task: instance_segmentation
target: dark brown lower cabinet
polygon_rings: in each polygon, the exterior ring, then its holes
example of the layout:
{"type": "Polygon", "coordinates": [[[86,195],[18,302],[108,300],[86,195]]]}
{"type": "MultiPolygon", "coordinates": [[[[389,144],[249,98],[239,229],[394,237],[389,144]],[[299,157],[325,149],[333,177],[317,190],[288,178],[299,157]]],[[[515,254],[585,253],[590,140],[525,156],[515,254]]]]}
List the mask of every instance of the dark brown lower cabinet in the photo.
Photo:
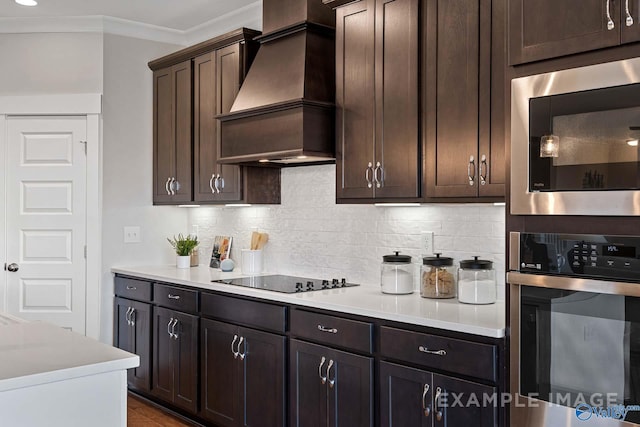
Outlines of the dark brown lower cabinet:
{"type": "Polygon", "coordinates": [[[286,337],[236,325],[202,318],[201,325],[201,357],[202,417],[220,426],[267,427],[286,426],[285,386],[285,359],[286,337]]]}
{"type": "Polygon", "coordinates": [[[373,358],[354,354],[319,345],[307,343],[296,339],[290,339],[290,425],[298,427],[332,427],[373,426],[373,358]]]}
{"type": "Polygon", "coordinates": [[[115,301],[116,317],[115,328],[115,343],[118,348],[140,356],[140,365],[136,368],[129,369],[127,373],[127,381],[130,388],[142,391],[149,391],[151,383],[151,319],[151,305],[149,304],[117,297],[115,301]]]}
{"type": "Polygon", "coordinates": [[[380,380],[380,427],[402,427],[406,426],[427,427],[436,426],[459,427],[492,427],[498,425],[497,407],[499,400],[496,388],[460,379],[381,361],[379,370],[380,380]]]}
{"type": "Polygon", "coordinates": [[[194,414],[197,414],[198,354],[198,332],[199,318],[196,316],[159,307],[153,307],[153,379],[151,391],[154,395],[194,414]]]}

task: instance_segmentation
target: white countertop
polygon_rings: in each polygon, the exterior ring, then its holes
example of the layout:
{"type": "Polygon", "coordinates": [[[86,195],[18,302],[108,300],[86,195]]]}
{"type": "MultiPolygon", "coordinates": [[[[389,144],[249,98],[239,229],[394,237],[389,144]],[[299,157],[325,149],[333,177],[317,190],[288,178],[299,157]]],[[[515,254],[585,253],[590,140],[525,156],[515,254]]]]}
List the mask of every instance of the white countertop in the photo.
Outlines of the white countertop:
{"type": "MultiPolygon", "coordinates": [[[[71,331],[44,322],[8,322],[0,324],[0,392],[102,373],[126,369],[139,366],[139,356],[118,349],[71,331]]],[[[0,318],[11,317],[0,313],[0,318]]]]}
{"type": "Polygon", "coordinates": [[[292,304],[406,323],[495,338],[505,337],[505,304],[503,300],[491,305],[471,305],[459,303],[456,299],[440,300],[421,298],[418,292],[408,295],[390,295],[381,293],[379,286],[363,285],[355,287],[288,294],[245,287],[211,282],[215,280],[235,278],[244,276],[240,271],[225,273],[204,265],[187,269],[177,269],[174,265],[159,266],[114,267],[111,272],[152,280],[180,284],[202,289],[218,291],[292,304]]]}

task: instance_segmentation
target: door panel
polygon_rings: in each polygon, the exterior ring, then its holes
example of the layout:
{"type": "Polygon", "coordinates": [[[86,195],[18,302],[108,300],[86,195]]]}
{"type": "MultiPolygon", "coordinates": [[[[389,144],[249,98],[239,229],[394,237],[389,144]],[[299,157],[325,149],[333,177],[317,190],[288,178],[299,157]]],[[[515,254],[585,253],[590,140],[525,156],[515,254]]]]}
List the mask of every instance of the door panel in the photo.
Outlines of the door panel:
{"type": "Polygon", "coordinates": [[[368,185],[365,176],[368,164],[372,163],[368,178],[373,181],[374,143],[374,116],[373,39],[373,22],[374,12],[371,0],[355,2],[354,4],[336,9],[336,136],[337,198],[373,198],[373,187],[368,185]]]}
{"type": "Polygon", "coordinates": [[[177,335],[175,339],[174,360],[174,403],[179,406],[193,413],[197,411],[198,356],[198,333],[199,317],[182,313],[174,312],[172,314],[178,321],[174,330],[177,335]]]}
{"type": "Polygon", "coordinates": [[[431,427],[434,418],[432,400],[433,396],[431,387],[432,381],[432,375],[427,372],[386,362],[380,362],[380,405],[381,427],[403,427],[407,426],[424,427],[431,427]]]}
{"type": "Polygon", "coordinates": [[[84,253],[86,242],[86,141],[87,124],[86,117],[12,117],[7,120],[7,132],[8,136],[6,181],[7,185],[6,196],[7,262],[19,264],[18,272],[7,272],[7,309],[10,313],[29,320],[47,321],[83,334],[85,329],[86,262],[84,253]]]}
{"type": "Polygon", "coordinates": [[[290,425],[297,427],[327,427],[327,384],[322,384],[320,373],[324,374],[329,359],[326,355],[329,349],[325,347],[302,342],[291,338],[290,343],[290,413],[290,425]],[[323,356],[326,361],[321,365],[323,356]]]}
{"type": "Polygon", "coordinates": [[[153,198],[154,202],[170,202],[171,198],[168,188],[170,178],[175,176],[176,171],[175,166],[176,161],[175,156],[173,105],[173,88],[171,67],[155,71],[153,72],[153,96],[154,114],[153,121],[154,125],[153,129],[154,147],[154,189],[153,198]]]}
{"type": "Polygon", "coordinates": [[[245,356],[243,366],[242,378],[244,401],[244,415],[243,426],[250,427],[284,427],[286,419],[285,412],[285,375],[286,369],[285,358],[286,338],[282,336],[241,327],[240,334],[245,339],[241,351],[245,356]]]}
{"type": "Polygon", "coordinates": [[[174,319],[172,311],[159,307],[153,307],[153,376],[151,392],[156,396],[169,402],[173,402],[174,378],[174,366],[173,361],[174,345],[173,340],[169,334],[170,326],[174,319]]]}
{"type": "Polygon", "coordinates": [[[128,381],[131,387],[145,391],[149,391],[151,387],[151,324],[152,318],[151,305],[144,303],[129,300],[129,304],[134,310],[130,317],[133,323],[130,328],[132,335],[131,339],[132,347],[130,351],[140,357],[140,365],[136,368],[128,370],[128,381]]]}
{"type": "Polygon", "coordinates": [[[127,320],[127,314],[131,307],[131,301],[115,297],[115,318],[114,345],[118,348],[133,353],[132,329],[127,320]]]}
{"type": "Polygon", "coordinates": [[[217,140],[216,140],[215,97],[216,90],[215,86],[216,82],[215,57],[213,53],[208,53],[194,59],[194,153],[194,201],[214,201],[216,198],[210,185],[211,176],[218,173],[218,167],[216,160],[217,140]]]}
{"type": "Polygon", "coordinates": [[[202,318],[201,346],[202,344],[201,355],[202,416],[224,427],[241,425],[240,395],[240,364],[238,359],[233,357],[232,345],[236,336],[234,351],[237,350],[239,335],[237,326],[202,318]]]}
{"type": "Polygon", "coordinates": [[[496,387],[487,386],[442,375],[433,374],[434,412],[442,411],[443,417],[442,422],[434,424],[450,427],[466,427],[472,425],[476,427],[492,427],[498,424],[497,407],[491,404],[483,407],[484,396],[493,397],[497,391],[496,387]],[[442,397],[436,400],[439,393],[442,397]],[[459,404],[455,399],[459,400],[459,404]]]}
{"type": "Polygon", "coordinates": [[[176,194],[171,197],[173,202],[187,202],[192,200],[192,73],[191,60],[172,66],[172,70],[174,81],[174,118],[175,124],[174,131],[175,145],[174,145],[176,164],[175,168],[175,178],[179,184],[178,188],[174,188],[176,194]]]}
{"type": "Polygon", "coordinates": [[[376,183],[374,190],[376,198],[410,198],[419,196],[420,173],[422,160],[419,151],[420,142],[418,138],[418,89],[419,31],[418,26],[419,12],[419,0],[377,0],[376,5],[375,45],[376,71],[375,75],[376,109],[376,137],[375,166],[380,162],[381,168],[378,174],[381,186],[376,183]]]}

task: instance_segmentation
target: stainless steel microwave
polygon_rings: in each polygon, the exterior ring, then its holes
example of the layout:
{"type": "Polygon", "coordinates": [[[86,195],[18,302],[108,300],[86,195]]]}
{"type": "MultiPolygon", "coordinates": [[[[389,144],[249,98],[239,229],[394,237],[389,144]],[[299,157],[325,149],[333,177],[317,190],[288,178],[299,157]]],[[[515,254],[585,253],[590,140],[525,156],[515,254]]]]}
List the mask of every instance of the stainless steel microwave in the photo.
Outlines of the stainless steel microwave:
{"type": "Polygon", "coordinates": [[[525,77],[512,80],[511,117],[511,213],[530,215],[608,215],[617,216],[640,215],[640,78],[640,58],[619,61],[525,77]]]}

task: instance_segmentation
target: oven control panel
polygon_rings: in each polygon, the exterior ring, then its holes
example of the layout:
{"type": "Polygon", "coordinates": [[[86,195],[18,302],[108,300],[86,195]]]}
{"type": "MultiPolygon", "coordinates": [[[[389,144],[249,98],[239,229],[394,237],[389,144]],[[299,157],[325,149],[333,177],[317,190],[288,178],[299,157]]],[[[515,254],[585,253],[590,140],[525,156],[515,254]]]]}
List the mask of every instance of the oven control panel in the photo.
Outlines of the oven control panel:
{"type": "Polygon", "coordinates": [[[524,272],[535,272],[549,274],[628,280],[640,280],[640,236],[621,236],[560,234],[546,233],[520,233],[520,250],[519,271],[524,272]]]}

